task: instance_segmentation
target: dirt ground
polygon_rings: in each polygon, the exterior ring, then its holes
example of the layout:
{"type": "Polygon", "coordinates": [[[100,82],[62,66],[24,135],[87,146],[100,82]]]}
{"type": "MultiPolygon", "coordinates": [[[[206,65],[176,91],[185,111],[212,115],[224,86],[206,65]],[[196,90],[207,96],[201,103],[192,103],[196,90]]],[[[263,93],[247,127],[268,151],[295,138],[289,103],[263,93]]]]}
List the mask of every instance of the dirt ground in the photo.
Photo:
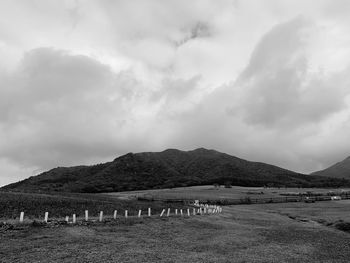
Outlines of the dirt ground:
{"type": "Polygon", "coordinates": [[[350,254],[350,234],[318,222],[316,219],[325,218],[329,221],[350,218],[350,201],[339,201],[329,202],[290,204],[243,205],[225,207],[222,214],[199,216],[187,218],[144,219],[132,225],[116,224],[105,224],[90,226],[62,226],[54,228],[33,227],[22,230],[12,230],[0,232],[0,263],[15,262],[165,262],[310,262],[349,262],[350,254]]]}

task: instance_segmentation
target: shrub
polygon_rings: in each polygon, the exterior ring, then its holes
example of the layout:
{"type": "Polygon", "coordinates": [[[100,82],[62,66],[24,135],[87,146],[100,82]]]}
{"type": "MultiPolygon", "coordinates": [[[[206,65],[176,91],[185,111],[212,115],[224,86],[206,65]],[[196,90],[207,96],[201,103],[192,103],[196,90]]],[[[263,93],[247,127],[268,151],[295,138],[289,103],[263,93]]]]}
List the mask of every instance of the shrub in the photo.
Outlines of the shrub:
{"type": "Polygon", "coordinates": [[[340,223],[336,223],[335,226],[337,229],[342,230],[340,231],[350,232],[350,222],[338,222],[340,223]]]}
{"type": "Polygon", "coordinates": [[[231,183],[229,182],[225,182],[225,188],[232,188],[231,183]]]}

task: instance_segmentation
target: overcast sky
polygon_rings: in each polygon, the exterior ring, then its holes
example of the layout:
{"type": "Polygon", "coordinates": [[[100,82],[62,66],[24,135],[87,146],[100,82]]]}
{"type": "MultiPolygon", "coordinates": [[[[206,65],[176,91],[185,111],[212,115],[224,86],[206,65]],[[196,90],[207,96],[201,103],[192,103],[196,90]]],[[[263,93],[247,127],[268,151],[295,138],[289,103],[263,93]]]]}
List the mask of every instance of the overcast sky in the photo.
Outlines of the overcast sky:
{"type": "Polygon", "coordinates": [[[296,171],[307,173],[324,168],[350,155],[350,1],[346,0],[226,0],[124,0],[75,1],[49,0],[0,0],[0,185],[17,181],[54,167],[103,162],[129,152],[160,151],[169,148],[189,150],[201,147],[214,149],[250,160],[266,162],[296,171]]]}

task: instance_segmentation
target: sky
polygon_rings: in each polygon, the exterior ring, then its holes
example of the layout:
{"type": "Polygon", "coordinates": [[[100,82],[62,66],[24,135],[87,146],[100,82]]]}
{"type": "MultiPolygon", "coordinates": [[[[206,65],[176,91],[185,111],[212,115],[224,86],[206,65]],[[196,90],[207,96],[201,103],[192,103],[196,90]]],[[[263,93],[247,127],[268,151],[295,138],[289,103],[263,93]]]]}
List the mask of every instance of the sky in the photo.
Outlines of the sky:
{"type": "Polygon", "coordinates": [[[106,162],[129,152],[160,151],[170,148],[189,150],[202,147],[216,150],[249,160],[265,162],[303,173],[308,173],[322,169],[349,156],[350,150],[350,1],[343,0],[100,0],[0,0],[0,186],[20,180],[55,167],[106,162]]]}

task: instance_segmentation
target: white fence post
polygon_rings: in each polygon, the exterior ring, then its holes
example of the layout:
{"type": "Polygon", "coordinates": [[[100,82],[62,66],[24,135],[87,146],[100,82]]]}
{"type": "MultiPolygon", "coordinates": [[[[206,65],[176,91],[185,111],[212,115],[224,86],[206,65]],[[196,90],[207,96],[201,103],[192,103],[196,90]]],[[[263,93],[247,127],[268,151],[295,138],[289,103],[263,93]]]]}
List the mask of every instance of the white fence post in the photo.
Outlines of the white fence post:
{"type": "Polygon", "coordinates": [[[151,208],[148,208],[148,216],[151,217],[151,208]]]}
{"type": "Polygon", "coordinates": [[[128,218],[128,210],[125,210],[125,218],[128,218]]]}
{"type": "Polygon", "coordinates": [[[114,210],[113,218],[116,219],[117,217],[117,210],[114,210]]]}
{"type": "Polygon", "coordinates": [[[99,221],[102,222],[103,220],[103,211],[100,211],[99,216],[99,221]]]}
{"type": "Polygon", "coordinates": [[[89,218],[88,214],[88,210],[85,210],[85,221],[88,221],[88,216],[89,218]]]}
{"type": "Polygon", "coordinates": [[[69,216],[66,216],[65,219],[65,220],[68,224],[69,220],[69,216]]]}
{"type": "Polygon", "coordinates": [[[179,214],[178,213],[178,209],[175,209],[175,215],[179,214]]]}
{"type": "Polygon", "coordinates": [[[76,214],[73,214],[73,224],[77,223],[76,222],[76,214]]]}
{"type": "Polygon", "coordinates": [[[167,217],[171,216],[170,215],[170,208],[168,208],[167,213],[167,217]]]}
{"type": "Polygon", "coordinates": [[[140,219],[141,215],[141,210],[139,210],[138,212],[138,216],[140,219]]]}
{"type": "Polygon", "coordinates": [[[181,216],[183,216],[183,210],[181,208],[180,211],[181,216]]]}
{"type": "Polygon", "coordinates": [[[161,218],[165,212],[165,209],[163,209],[160,215],[161,218]]]}
{"type": "Polygon", "coordinates": [[[197,209],[193,208],[193,215],[196,215],[196,210],[197,209]]]}
{"type": "Polygon", "coordinates": [[[45,212],[44,220],[46,224],[48,221],[48,212],[45,212]]]}
{"type": "Polygon", "coordinates": [[[187,214],[189,218],[190,216],[190,211],[191,210],[187,209],[187,214]]]}
{"type": "Polygon", "coordinates": [[[20,212],[20,223],[23,223],[24,219],[24,212],[20,212]]]}

